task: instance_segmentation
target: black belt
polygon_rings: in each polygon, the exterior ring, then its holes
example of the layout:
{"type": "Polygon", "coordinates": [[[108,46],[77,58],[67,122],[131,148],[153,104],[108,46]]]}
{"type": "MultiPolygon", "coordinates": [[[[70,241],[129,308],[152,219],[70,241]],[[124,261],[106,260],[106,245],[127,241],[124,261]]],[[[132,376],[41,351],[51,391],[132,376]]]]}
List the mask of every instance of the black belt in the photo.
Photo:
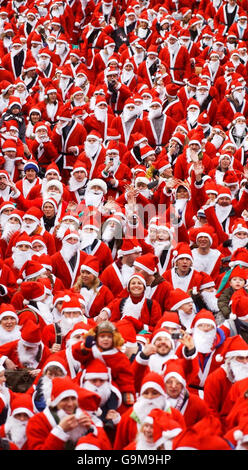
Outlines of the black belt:
{"type": "Polygon", "coordinates": [[[204,391],[204,388],[200,386],[190,384],[189,387],[195,389],[204,391]]]}

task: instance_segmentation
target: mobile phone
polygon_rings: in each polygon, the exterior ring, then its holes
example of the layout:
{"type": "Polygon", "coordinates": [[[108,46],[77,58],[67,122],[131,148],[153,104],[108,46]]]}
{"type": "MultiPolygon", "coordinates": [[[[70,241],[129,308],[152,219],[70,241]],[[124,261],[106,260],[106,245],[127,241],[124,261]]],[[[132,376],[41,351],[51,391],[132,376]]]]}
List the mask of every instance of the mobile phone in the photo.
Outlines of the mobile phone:
{"type": "Polygon", "coordinates": [[[172,333],[171,335],[172,339],[182,339],[184,335],[181,333],[172,333]]]}

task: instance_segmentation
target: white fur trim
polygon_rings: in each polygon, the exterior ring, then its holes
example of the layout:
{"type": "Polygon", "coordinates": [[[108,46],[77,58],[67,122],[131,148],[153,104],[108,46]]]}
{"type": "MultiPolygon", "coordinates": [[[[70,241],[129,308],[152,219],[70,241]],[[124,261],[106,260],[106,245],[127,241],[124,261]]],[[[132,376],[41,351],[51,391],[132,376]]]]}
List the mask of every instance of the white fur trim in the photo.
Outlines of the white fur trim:
{"type": "Polygon", "coordinates": [[[65,398],[73,396],[72,397],[78,398],[78,395],[76,391],[72,389],[66,389],[61,393],[53,400],[51,400],[51,404],[49,404],[53,407],[55,407],[59,402],[65,398]]]}
{"type": "Polygon", "coordinates": [[[63,429],[58,425],[52,429],[51,434],[52,434],[59,439],[65,442],[69,439],[69,435],[63,431],[63,429]]]}

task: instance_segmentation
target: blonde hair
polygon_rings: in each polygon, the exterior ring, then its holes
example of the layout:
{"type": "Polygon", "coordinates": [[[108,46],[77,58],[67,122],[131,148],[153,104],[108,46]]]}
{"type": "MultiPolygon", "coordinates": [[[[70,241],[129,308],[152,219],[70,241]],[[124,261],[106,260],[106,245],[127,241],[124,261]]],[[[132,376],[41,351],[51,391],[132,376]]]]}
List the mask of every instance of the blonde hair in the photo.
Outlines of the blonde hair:
{"type": "MultiPolygon", "coordinates": [[[[82,287],[83,283],[82,276],[82,274],[80,274],[77,279],[75,285],[74,283],[73,289],[77,292],[79,292],[82,287]]],[[[97,288],[99,287],[100,283],[100,279],[97,277],[96,276],[91,287],[94,291],[94,293],[97,293],[97,288]]]]}
{"type": "MultiPolygon", "coordinates": [[[[125,341],[120,333],[115,329],[113,332],[112,337],[113,335],[113,347],[120,349],[123,345],[125,342],[125,341]]],[[[97,326],[88,331],[83,337],[84,341],[88,336],[95,336],[96,339],[97,335],[97,326]]]]}

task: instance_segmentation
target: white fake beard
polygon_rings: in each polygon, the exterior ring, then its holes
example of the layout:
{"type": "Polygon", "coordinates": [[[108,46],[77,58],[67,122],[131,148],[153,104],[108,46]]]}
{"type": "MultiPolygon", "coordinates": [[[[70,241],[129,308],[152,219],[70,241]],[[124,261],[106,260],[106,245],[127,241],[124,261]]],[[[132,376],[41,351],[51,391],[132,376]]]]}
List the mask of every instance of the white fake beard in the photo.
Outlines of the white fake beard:
{"type": "Polygon", "coordinates": [[[248,364],[244,364],[237,361],[236,359],[232,359],[230,362],[230,367],[233,373],[235,381],[236,382],[246,378],[248,378],[248,364]]]}
{"type": "Polygon", "coordinates": [[[10,54],[11,54],[12,59],[13,58],[21,52],[24,48],[22,46],[20,49],[16,50],[12,49],[10,54]]]}
{"type": "Polygon", "coordinates": [[[133,57],[134,57],[135,62],[138,66],[142,61],[143,63],[143,61],[145,57],[145,52],[143,51],[140,53],[135,53],[133,57]]]}
{"type": "Polygon", "coordinates": [[[101,238],[102,240],[103,241],[108,243],[109,242],[114,238],[116,233],[116,229],[108,224],[104,230],[101,238]]]}
{"type": "Polygon", "coordinates": [[[232,246],[230,248],[233,253],[236,249],[241,248],[246,246],[248,242],[248,237],[246,237],[242,239],[239,238],[234,235],[230,238],[232,238],[232,246]]]}
{"type": "Polygon", "coordinates": [[[181,199],[176,199],[175,204],[174,206],[176,211],[178,212],[179,211],[182,213],[184,210],[188,201],[188,199],[184,198],[179,198],[181,199]]]}
{"type": "Polygon", "coordinates": [[[46,403],[51,397],[52,385],[52,381],[48,376],[44,375],[40,380],[41,386],[41,390],[44,397],[46,403]]]}
{"type": "Polygon", "coordinates": [[[107,118],[107,109],[101,109],[97,106],[95,106],[94,111],[94,112],[96,119],[100,121],[101,122],[105,122],[107,118]]]}
{"type": "Polygon", "coordinates": [[[23,220],[22,227],[22,232],[26,232],[29,235],[33,233],[36,229],[38,225],[37,222],[34,222],[30,224],[26,224],[23,220]]]}
{"type": "Polygon", "coordinates": [[[199,93],[197,90],[196,95],[196,99],[199,103],[201,106],[207,97],[208,95],[208,92],[204,93],[199,93]]]}
{"type": "Polygon", "coordinates": [[[220,135],[216,134],[215,134],[212,139],[211,142],[215,147],[217,149],[219,149],[223,142],[223,139],[220,135]]]}
{"type": "Polygon", "coordinates": [[[194,112],[190,112],[190,110],[187,114],[187,119],[191,125],[194,125],[196,122],[200,113],[199,109],[198,111],[194,112]]]}
{"type": "Polygon", "coordinates": [[[134,268],[133,266],[131,267],[126,264],[123,264],[122,267],[121,271],[122,275],[123,281],[124,286],[126,287],[129,279],[132,274],[134,274],[134,268]]]}
{"type": "Polygon", "coordinates": [[[9,157],[5,156],[4,159],[5,159],[4,168],[9,174],[11,174],[15,166],[15,159],[10,159],[9,157]]]}
{"type": "Polygon", "coordinates": [[[96,233],[94,232],[88,232],[90,233],[84,232],[82,230],[80,238],[81,241],[80,248],[83,249],[91,245],[97,237],[96,233]]]}
{"type": "Polygon", "coordinates": [[[31,368],[36,369],[38,365],[38,363],[35,358],[37,354],[39,349],[39,345],[34,345],[31,350],[27,351],[24,347],[24,346],[22,340],[18,341],[17,349],[18,357],[21,363],[22,364],[26,366],[31,368]]]}
{"type": "Polygon", "coordinates": [[[61,56],[65,54],[66,52],[66,46],[64,45],[56,45],[56,47],[55,51],[57,55],[61,56]]]}
{"type": "Polygon", "coordinates": [[[221,206],[217,203],[215,207],[216,213],[216,215],[220,223],[221,223],[226,220],[230,213],[232,208],[231,204],[227,206],[221,206]]]}
{"type": "Polygon", "coordinates": [[[93,157],[98,151],[100,147],[99,141],[92,144],[90,143],[86,140],[85,143],[84,147],[86,155],[89,157],[93,157]]]}
{"type": "Polygon", "coordinates": [[[42,71],[46,70],[50,63],[50,59],[38,59],[37,64],[39,69],[42,71]]]}
{"type": "Polygon", "coordinates": [[[216,73],[219,67],[219,61],[210,61],[209,64],[211,72],[215,73],[215,71],[216,73]]]}
{"type": "Polygon", "coordinates": [[[121,82],[124,83],[128,82],[133,78],[134,74],[133,70],[129,71],[123,70],[122,74],[121,75],[121,82]]]}
{"type": "Polygon", "coordinates": [[[109,158],[107,155],[106,160],[107,165],[108,163],[112,163],[112,165],[109,169],[109,172],[116,173],[114,172],[118,169],[120,162],[119,156],[114,157],[112,161],[110,161],[110,156],[109,158]]]}
{"type": "Polygon", "coordinates": [[[5,48],[9,51],[12,44],[12,39],[7,37],[4,37],[3,40],[3,44],[5,48]]]}
{"type": "Polygon", "coordinates": [[[14,263],[14,267],[20,270],[26,261],[31,260],[34,253],[32,249],[30,247],[30,249],[26,251],[22,251],[17,248],[19,247],[13,247],[12,250],[12,256],[14,263]]]}
{"type": "Polygon", "coordinates": [[[103,192],[97,193],[91,190],[86,190],[85,195],[85,204],[86,206],[90,206],[99,207],[101,204],[103,200],[103,192]]]}
{"type": "Polygon", "coordinates": [[[235,128],[236,134],[238,137],[242,137],[244,135],[246,127],[246,126],[245,122],[244,124],[237,124],[233,127],[235,128]]]}
{"type": "Polygon", "coordinates": [[[20,338],[21,334],[20,332],[20,328],[17,324],[12,331],[6,331],[0,324],[0,345],[2,345],[16,340],[20,338]]]}
{"type": "Polygon", "coordinates": [[[107,402],[110,397],[111,393],[111,385],[108,381],[104,382],[101,386],[97,387],[90,382],[90,380],[86,380],[83,384],[83,388],[84,388],[97,394],[101,397],[100,406],[102,406],[107,402]]]}
{"type": "Polygon", "coordinates": [[[151,196],[151,191],[147,188],[148,189],[143,189],[138,192],[146,198],[149,199],[151,196]]]}
{"type": "Polygon", "coordinates": [[[41,316],[46,324],[50,324],[53,323],[53,318],[51,312],[51,299],[47,298],[46,300],[42,302],[38,301],[37,303],[37,307],[39,311],[41,316]]]}
{"type": "Polygon", "coordinates": [[[142,396],[138,397],[136,401],[133,406],[133,410],[136,414],[140,421],[142,425],[144,420],[147,416],[148,416],[151,410],[155,409],[159,409],[164,410],[166,406],[166,397],[162,395],[158,397],[153,399],[147,399],[142,396]]]}
{"type": "Polygon", "coordinates": [[[179,309],[178,311],[180,322],[183,326],[187,329],[191,327],[191,324],[195,316],[195,314],[194,312],[190,314],[186,314],[183,310],[179,309]]]}
{"type": "Polygon", "coordinates": [[[163,370],[165,363],[169,360],[175,358],[175,353],[173,349],[172,349],[165,355],[161,355],[157,353],[158,354],[152,354],[149,358],[149,363],[148,361],[149,367],[149,369],[153,372],[155,372],[161,374],[163,370]]]}
{"type": "Polygon", "coordinates": [[[141,431],[139,435],[138,433],[138,437],[136,441],[136,451],[139,450],[145,450],[150,451],[157,450],[157,444],[148,442],[145,437],[143,433],[141,431]]]}
{"type": "Polygon", "coordinates": [[[180,43],[176,42],[173,44],[168,44],[168,49],[170,54],[172,54],[176,53],[179,48],[179,44],[180,43]]]}
{"type": "Polygon", "coordinates": [[[233,95],[234,98],[238,101],[239,105],[243,105],[242,104],[244,100],[243,94],[238,92],[234,92],[233,95]]]}
{"type": "Polygon", "coordinates": [[[201,291],[201,296],[203,300],[207,307],[207,309],[213,312],[217,312],[219,311],[217,298],[216,297],[216,292],[203,291],[202,293],[201,291]]]}
{"type": "Polygon", "coordinates": [[[68,318],[63,315],[62,314],[61,320],[59,324],[61,328],[61,330],[62,336],[66,336],[73,328],[78,322],[82,321],[82,316],[72,318],[68,318]]]}
{"type": "Polygon", "coordinates": [[[9,241],[10,235],[11,235],[20,229],[20,224],[11,224],[10,222],[6,222],[3,228],[2,237],[4,240],[9,241]]]}
{"type": "Polygon", "coordinates": [[[136,109],[132,110],[134,111],[127,110],[129,109],[124,108],[122,115],[123,117],[123,121],[126,122],[127,122],[136,117],[137,113],[136,109]]]}
{"type": "Polygon", "coordinates": [[[161,116],[162,112],[161,108],[157,108],[159,109],[150,109],[148,113],[148,119],[151,120],[152,120],[161,116]]]}
{"type": "Polygon", "coordinates": [[[150,104],[151,106],[152,99],[143,99],[143,110],[144,110],[149,112],[150,104]]]}
{"type": "Polygon", "coordinates": [[[25,443],[27,439],[26,433],[26,429],[28,422],[29,421],[21,421],[17,419],[13,416],[10,416],[7,420],[5,424],[5,432],[9,434],[10,432],[10,436],[11,442],[15,443],[19,449],[21,449],[25,443]]]}
{"type": "Polygon", "coordinates": [[[62,243],[62,247],[60,251],[60,252],[62,256],[65,261],[69,261],[75,254],[79,249],[80,247],[80,242],[73,244],[68,243],[67,240],[63,240],[62,243]]]}
{"type": "Polygon", "coordinates": [[[197,351],[204,354],[210,353],[212,351],[212,347],[216,336],[216,330],[214,329],[208,332],[201,331],[198,327],[195,327],[193,333],[193,340],[197,351]]]}
{"type": "Polygon", "coordinates": [[[33,251],[33,255],[34,254],[37,256],[41,256],[45,254],[45,255],[49,254],[47,252],[47,248],[45,247],[40,250],[38,251],[33,251]]]}
{"type": "Polygon", "coordinates": [[[56,204],[59,204],[62,198],[62,194],[60,193],[54,192],[56,191],[49,191],[48,189],[47,194],[47,198],[51,198],[56,199],[54,200],[58,203],[56,204]]]}
{"type": "Polygon", "coordinates": [[[237,5],[230,5],[228,2],[227,7],[227,12],[230,13],[231,13],[235,10],[236,6],[237,5]]]}
{"type": "MultiPolygon", "coordinates": [[[[66,434],[69,435],[69,441],[70,439],[73,443],[77,443],[78,440],[87,433],[88,430],[89,429],[84,426],[77,426],[76,428],[70,431],[67,431],[66,434]]],[[[57,414],[60,419],[60,420],[65,417],[71,415],[67,415],[64,410],[61,409],[57,411],[57,414]]],[[[79,417],[82,413],[82,411],[78,408],[75,413],[76,418],[80,418],[79,417]]]]}
{"type": "Polygon", "coordinates": [[[154,246],[154,251],[156,256],[159,257],[163,251],[164,250],[168,250],[170,247],[171,246],[171,242],[168,240],[166,241],[155,241],[154,246]]]}
{"type": "Polygon", "coordinates": [[[73,231],[75,227],[73,227],[65,223],[61,223],[61,224],[56,233],[56,237],[61,240],[62,240],[64,236],[67,229],[73,228],[73,231]]]}

